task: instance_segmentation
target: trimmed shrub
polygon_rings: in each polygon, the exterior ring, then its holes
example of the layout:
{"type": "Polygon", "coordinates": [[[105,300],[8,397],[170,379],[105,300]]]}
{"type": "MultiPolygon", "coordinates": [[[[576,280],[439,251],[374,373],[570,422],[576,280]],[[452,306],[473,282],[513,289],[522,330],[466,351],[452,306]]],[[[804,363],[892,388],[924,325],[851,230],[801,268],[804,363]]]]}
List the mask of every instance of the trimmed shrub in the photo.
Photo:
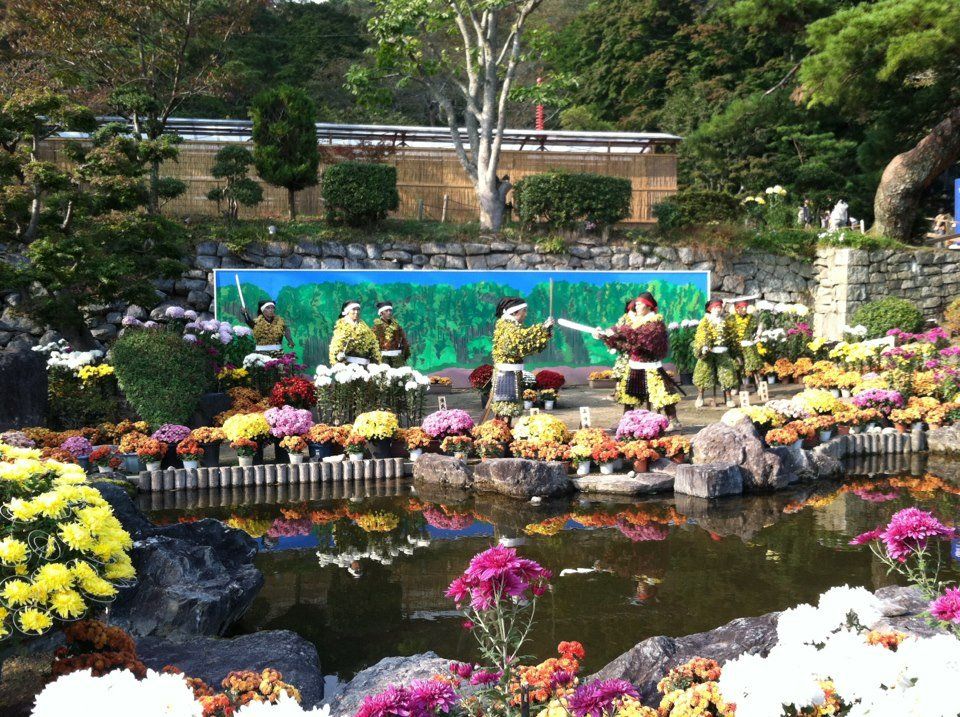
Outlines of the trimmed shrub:
{"type": "Polygon", "coordinates": [[[892,296],[864,304],[855,311],[852,317],[852,325],[861,324],[867,328],[867,338],[878,338],[886,335],[890,329],[898,328],[906,332],[920,332],[924,326],[924,316],[918,307],[908,300],[892,296]]]}
{"type": "Polygon", "coordinates": [[[115,343],[111,350],[111,358],[119,384],[127,399],[143,420],[155,427],[165,423],[187,424],[197,407],[201,396],[211,386],[213,379],[211,366],[203,351],[196,345],[183,340],[179,334],[163,329],[127,330],[115,343]]]}
{"type": "Polygon", "coordinates": [[[737,220],[742,211],[740,202],[734,195],[719,191],[695,189],[685,189],[653,206],[653,213],[658,221],[658,227],[661,231],[666,232],[698,224],[704,224],[710,222],[728,222],[737,220]]]}
{"type": "Polygon", "coordinates": [[[516,183],[513,196],[518,215],[523,223],[545,222],[556,225],[569,225],[578,221],[586,221],[602,226],[616,223],[629,215],[631,199],[631,182],[626,179],[589,173],[549,172],[528,176],[516,183]]]}
{"type": "Polygon", "coordinates": [[[341,162],[328,167],[323,174],[322,196],[324,201],[328,221],[356,226],[368,224],[385,219],[387,212],[398,208],[397,173],[395,167],[383,164],[352,162],[341,162]]]}

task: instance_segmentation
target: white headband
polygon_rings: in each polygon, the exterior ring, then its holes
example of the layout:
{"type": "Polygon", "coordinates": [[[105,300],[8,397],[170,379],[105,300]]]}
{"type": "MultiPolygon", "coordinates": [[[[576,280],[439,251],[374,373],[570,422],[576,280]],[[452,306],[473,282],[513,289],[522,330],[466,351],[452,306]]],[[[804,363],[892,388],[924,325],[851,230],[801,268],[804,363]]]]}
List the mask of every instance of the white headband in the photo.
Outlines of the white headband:
{"type": "Polygon", "coordinates": [[[351,310],[355,308],[359,309],[361,304],[353,302],[347,305],[343,310],[341,315],[346,316],[351,310]]]}
{"type": "Polygon", "coordinates": [[[265,303],[261,306],[261,310],[264,309],[268,307],[276,307],[276,306],[275,302],[270,301],[265,303]]]}
{"type": "Polygon", "coordinates": [[[528,303],[522,303],[504,310],[504,315],[512,315],[528,307],[528,303]]]}
{"type": "Polygon", "coordinates": [[[388,304],[379,308],[377,313],[380,314],[388,310],[393,310],[393,306],[388,304]]]}

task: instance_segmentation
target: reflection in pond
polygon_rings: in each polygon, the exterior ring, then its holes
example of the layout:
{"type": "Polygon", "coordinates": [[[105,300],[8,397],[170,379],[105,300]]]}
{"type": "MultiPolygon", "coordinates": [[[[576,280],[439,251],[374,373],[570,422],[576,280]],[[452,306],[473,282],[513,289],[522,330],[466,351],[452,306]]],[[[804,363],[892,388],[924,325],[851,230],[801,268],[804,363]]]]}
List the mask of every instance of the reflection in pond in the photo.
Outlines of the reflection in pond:
{"type": "Polygon", "coordinates": [[[267,582],[237,631],[291,628],[317,644],[325,671],[346,678],[385,656],[431,651],[453,659],[474,659],[474,642],[444,592],[474,554],[498,541],[513,545],[554,572],[551,591],[541,601],[530,654],[549,655],[560,640],[577,639],[586,645],[585,672],[593,671],[646,637],[659,634],[680,635],[710,629],[737,617],[760,614],[811,600],[830,586],[847,583],[874,589],[892,581],[867,550],[849,547],[849,538],[872,528],[903,507],[919,504],[952,523],[960,505],[960,489],[953,481],[922,474],[882,478],[851,478],[843,483],[810,484],[788,492],[711,501],[689,497],[625,502],[594,500],[551,501],[535,506],[497,496],[415,492],[404,481],[289,487],[289,492],[254,487],[196,494],[155,494],[142,496],[142,505],[158,523],[214,517],[255,537],[263,548],[256,561],[267,582]]]}

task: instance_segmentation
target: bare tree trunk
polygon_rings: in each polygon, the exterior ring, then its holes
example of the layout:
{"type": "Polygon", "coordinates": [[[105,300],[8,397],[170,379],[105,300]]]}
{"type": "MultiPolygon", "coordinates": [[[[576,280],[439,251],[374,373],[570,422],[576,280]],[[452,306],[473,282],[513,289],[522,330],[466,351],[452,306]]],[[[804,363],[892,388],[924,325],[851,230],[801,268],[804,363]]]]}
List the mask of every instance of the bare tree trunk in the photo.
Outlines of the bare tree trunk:
{"type": "Polygon", "coordinates": [[[290,221],[294,220],[296,217],[295,190],[292,189],[288,189],[288,217],[290,221]]]}
{"type": "Polygon", "coordinates": [[[491,187],[489,182],[477,182],[476,190],[480,208],[480,221],[481,229],[486,231],[499,232],[503,224],[505,204],[503,198],[498,190],[495,178],[491,187]]]}
{"type": "Polygon", "coordinates": [[[930,186],[937,178],[960,158],[960,107],[954,109],[922,139],[911,149],[895,157],[884,170],[875,197],[874,208],[875,222],[871,232],[903,241],[910,238],[922,192],[930,186]]]}

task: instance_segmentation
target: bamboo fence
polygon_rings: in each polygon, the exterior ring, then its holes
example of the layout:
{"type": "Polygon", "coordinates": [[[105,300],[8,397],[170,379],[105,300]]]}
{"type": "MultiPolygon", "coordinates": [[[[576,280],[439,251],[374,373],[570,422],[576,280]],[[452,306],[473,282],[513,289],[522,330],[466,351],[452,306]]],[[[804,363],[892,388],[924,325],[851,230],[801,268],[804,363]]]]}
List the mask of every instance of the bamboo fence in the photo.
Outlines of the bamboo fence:
{"type": "MultiPolygon", "coordinates": [[[[677,155],[662,153],[617,153],[614,148],[607,152],[555,152],[531,150],[503,150],[499,167],[499,176],[508,175],[513,183],[528,175],[554,170],[588,172],[630,179],[632,186],[631,212],[624,223],[651,223],[655,221],[651,210],[654,205],[677,191],[677,155]]],[[[475,221],[478,216],[478,206],[472,184],[452,149],[431,149],[398,147],[381,160],[397,167],[400,204],[394,216],[460,222],[475,221]]],[[[186,140],[181,145],[177,162],[165,162],[162,175],[177,178],[187,183],[187,192],[165,205],[164,212],[180,216],[203,216],[216,214],[216,204],[206,198],[207,192],[219,184],[210,174],[214,156],[223,143],[186,140]]],[[[285,217],[287,208],[286,190],[263,183],[264,201],[252,208],[241,208],[241,218],[285,217]]],[[[297,193],[298,214],[319,215],[324,212],[319,185],[297,193]]],[[[59,160],[61,139],[47,141],[43,154],[52,161],[59,160]]]]}

